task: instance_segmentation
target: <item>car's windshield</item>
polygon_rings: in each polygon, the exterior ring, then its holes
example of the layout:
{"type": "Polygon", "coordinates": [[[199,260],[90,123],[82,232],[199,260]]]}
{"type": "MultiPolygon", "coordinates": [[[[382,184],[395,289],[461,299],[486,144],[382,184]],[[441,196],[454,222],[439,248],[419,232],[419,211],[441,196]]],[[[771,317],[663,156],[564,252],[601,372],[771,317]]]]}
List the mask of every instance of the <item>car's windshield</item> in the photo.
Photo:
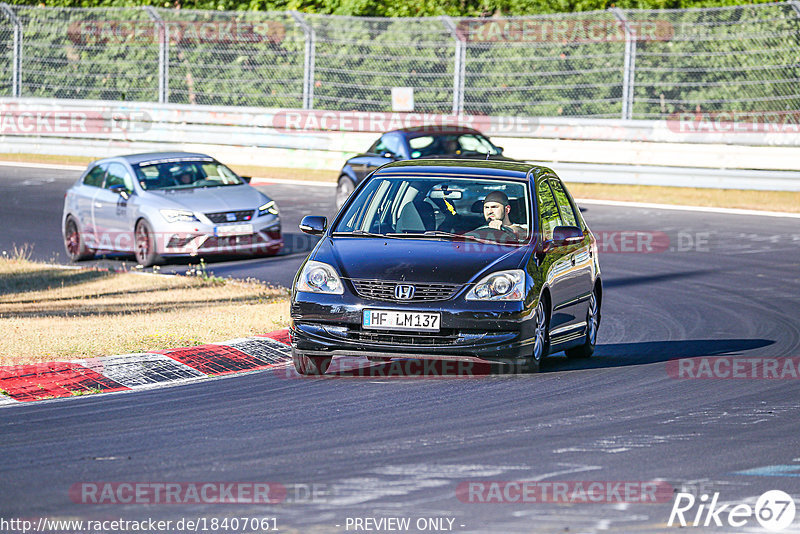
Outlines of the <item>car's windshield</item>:
{"type": "Polygon", "coordinates": [[[528,242],[531,232],[528,188],[526,182],[491,179],[433,177],[375,177],[356,196],[333,231],[334,235],[343,234],[368,237],[377,235],[397,238],[472,239],[515,245],[528,242]]]}
{"type": "Polygon", "coordinates": [[[411,151],[410,155],[412,159],[422,158],[431,156],[454,155],[498,155],[502,152],[485,137],[479,134],[438,134],[421,136],[409,139],[409,144],[411,151]]]}
{"type": "Polygon", "coordinates": [[[244,183],[235,173],[219,162],[210,159],[208,160],[170,160],[155,162],[145,162],[134,166],[141,187],[146,190],[187,189],[236,185],[240,185],[244,183]]]}

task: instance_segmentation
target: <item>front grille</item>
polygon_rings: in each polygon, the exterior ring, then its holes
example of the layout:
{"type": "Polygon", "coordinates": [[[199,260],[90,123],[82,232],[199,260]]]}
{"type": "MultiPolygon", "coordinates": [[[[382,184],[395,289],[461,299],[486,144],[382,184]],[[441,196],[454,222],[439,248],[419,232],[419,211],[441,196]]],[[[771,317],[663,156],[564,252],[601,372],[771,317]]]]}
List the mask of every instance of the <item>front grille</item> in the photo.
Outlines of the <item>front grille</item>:
{"type": "Polygon", "coordinates": [[[451,329],[444,329],[439,332],[424,333],[412,332],[398,332],[370,331],[351,328],[339,335],[349,340],[375,344],[383,344],[417,346],[444,346],[457,344],[460,338],[458,331],[451,329]]]}
{"type": "Polygon", "coordinates": [[[219,212],[213,213],[205,213],[206,217],[214,223],[218,224],[247,221],[251,220],[253,215],[253,210],[242,210],[240,211],[219,212]],[[227,214],[232,214],[233,216],[230,220],[227,214]]]}
{"type": "Polygon", "coordinates": [[[205,240],[199,249],[207,249],[223,247],[233,247],[267,242],[259,232],[255,234],[236,236],[224,236],[216,237],[212,236],[205,240]]]}
{"type": "Polygon", "coordinates": [[[364,298],[387,301],[398,302],[419,302],[448,300],[454,296],[461,286],[457,284],[408,282],[373,280],[357,279],[351,279],[352,282],[358,295],[364,298]],[[398,284],[415,286],[414,296],[410,299],[397,299],[395,296],[395,289],[398,284]]]}

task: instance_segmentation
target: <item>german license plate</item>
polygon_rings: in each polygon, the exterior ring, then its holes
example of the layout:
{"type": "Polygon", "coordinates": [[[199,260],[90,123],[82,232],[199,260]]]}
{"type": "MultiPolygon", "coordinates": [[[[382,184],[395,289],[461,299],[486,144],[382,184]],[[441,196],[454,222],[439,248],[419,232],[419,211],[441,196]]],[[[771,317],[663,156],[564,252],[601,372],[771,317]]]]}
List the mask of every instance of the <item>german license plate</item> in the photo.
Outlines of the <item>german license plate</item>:
{"type": "Polygon", "coordinates": [[[381,329],[415,331],[425,331],[438,332],[440,328],[440,313],[409,312],[390,310],[377,310],[365,309],[363,312],[362,327],[366,329],[381,329]]]}
{"type": "Polygon", "coordinates": [[[236,225],[232,225],[216,226],[214,232],[217,237],[249,235],[254,233],[253,224],[238,224],[236,225]]]}

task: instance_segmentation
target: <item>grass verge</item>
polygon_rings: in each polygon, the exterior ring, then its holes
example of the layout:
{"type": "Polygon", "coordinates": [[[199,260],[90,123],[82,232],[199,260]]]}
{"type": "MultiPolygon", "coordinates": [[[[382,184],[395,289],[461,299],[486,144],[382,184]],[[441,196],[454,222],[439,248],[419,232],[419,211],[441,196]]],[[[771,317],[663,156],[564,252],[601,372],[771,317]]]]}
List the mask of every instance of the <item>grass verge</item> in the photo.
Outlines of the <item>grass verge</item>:
{"type": "Polygon", "coordinates": [[[196,276],[156,276],[133,273],[117,273],[94,269],[66,269],[30,261],[22,254],[2,254],[0,258],[0,329],[5,333],[0,338],[0,365],[66,360],[190,346],[265,333],[285,327],[289,317],[288,291],[255,281],[238,281],[205,275],[201,268],[196,276]]]}
{"type": "MultiPolygon", "coordinates": [[[[792,192],[652,186],[600,184],[591,184],[568,182],[569,188],[574,197],[588,199],[645,202],[713,207],[746,209],[800,213],[800,192],[792,192]]],[[[338,171],[292,168],[231,165],[232,169],[241,175],[282,179],[321,181],[334,183],[339,177],[338,171]]],[[[26,154],[0,154],[0,161],[11,161],[37,163],[80,164],[88,164],[93,158],[26,154]]]]}

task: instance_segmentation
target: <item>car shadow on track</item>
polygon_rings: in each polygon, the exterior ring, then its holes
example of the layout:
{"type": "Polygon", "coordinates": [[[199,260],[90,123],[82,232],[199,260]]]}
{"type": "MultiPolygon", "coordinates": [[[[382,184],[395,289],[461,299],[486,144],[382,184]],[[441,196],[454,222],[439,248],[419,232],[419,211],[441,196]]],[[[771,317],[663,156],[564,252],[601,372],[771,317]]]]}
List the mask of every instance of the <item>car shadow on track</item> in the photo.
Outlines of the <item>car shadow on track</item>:
{"type": "MultiPolygon", "coordinates": [[[[706,339],[659,341],[649,341],[621,343],[598,344],[594,355],[590,359],[572,360],[554,355],[546,359],[542,365],[542,372],[553,372],[566,370],[616,367],[664,362],[671,360],[715,356],[731,356],[773,345],[775,341],[761,338],[749,339],[706,339]]],[[[757,355],[748,357],[761,357],[757,355]]]]}

